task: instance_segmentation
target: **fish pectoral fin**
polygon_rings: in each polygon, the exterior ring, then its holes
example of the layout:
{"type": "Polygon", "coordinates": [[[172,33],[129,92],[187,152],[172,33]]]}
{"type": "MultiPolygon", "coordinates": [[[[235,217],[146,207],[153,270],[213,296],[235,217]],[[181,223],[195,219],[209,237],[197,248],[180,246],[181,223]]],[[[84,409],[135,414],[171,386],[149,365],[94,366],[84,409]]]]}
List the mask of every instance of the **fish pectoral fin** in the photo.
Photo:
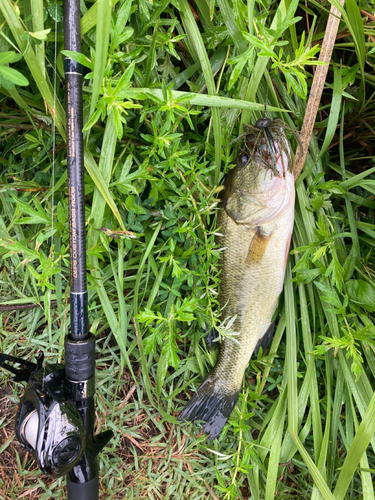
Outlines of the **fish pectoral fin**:
{"type": "Polygon", "coordinates": [[[208,350],[212,350],[214,348],[219,346],[219,342],[217,340],[219,337],[219,332],[215,329],[217,328],[211,328],[207,333],[205,337],[205,343],[208,350]]]}
{"type": "Polygon", "coordinates": [[[245,265],[249,265],[252,262],[259,262],[261,261],[270,239],[272,235],[272,231],[265,231],[260,225],[256,231],[254,236],[250,244],[249,250],[245,260],[245,265]]]}
{"type": "Polygon", "coordinates": [[[262,347],[262,351],[264,352],[267,347],[268,347],[272,340],[275,326],[275,320],[269,327],[264,334],[258,341],[254,350],[253,355],[255,357],[257,356],[260,348],[262,347]]]}

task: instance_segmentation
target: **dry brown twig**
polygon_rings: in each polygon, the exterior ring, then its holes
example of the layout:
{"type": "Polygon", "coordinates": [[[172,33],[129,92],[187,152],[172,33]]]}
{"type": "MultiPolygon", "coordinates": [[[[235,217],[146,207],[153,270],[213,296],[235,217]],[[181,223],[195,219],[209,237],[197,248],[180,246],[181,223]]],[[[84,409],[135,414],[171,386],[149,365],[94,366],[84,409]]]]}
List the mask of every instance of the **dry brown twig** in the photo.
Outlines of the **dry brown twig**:
{"type": "MultiPolygon", "coordinates": [[[[301,145],[298,145],[294,161],[293,173],[296,180],[301,172],[305,162],[317,112],[319,107],[322,94],[335,42],[341,16],[340,13],[332,4],[320,53],[319,60],[327,64],[317,66],[314,77],[307,106],[300,136],[301,145]]],[[[345,0],[339,0],[342,6],[345,0]]]]}

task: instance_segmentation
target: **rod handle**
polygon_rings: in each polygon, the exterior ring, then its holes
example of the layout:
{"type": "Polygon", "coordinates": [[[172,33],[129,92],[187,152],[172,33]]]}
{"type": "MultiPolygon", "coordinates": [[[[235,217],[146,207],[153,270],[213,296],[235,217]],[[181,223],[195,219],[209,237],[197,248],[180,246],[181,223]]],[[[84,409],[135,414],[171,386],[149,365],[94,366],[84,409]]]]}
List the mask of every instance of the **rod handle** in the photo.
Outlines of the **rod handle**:
{"type": "Polygon", "coordinates": [[[75,483],[71,481],[67,478],[67,484],[68,500],[99,500],[99,476],[95,476],[92,480],[84,483],[75,483]]]}

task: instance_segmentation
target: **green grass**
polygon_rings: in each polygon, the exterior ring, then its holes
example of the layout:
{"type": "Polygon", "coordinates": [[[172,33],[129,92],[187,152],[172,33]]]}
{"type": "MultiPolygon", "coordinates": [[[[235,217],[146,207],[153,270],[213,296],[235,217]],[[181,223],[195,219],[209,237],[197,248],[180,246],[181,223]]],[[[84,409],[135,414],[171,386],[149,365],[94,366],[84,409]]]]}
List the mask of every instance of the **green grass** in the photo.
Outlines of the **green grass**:
{"type": "MultiPolygon", "coordinates": [[[[295,228],[278,323],[271,348],[250,363],[238,403],[219,440],[209,443],[196,426],[179,425],[176,416],[216,359],[203,345],[206,328],[218,323],[219,250],[215,243],[218,185],[235,162],[236,146],[224,147],[242,132],[242,126],[261,117],[266,103],[268,116],[283,118],[290,127],[301,129],[315,60],[310,44],[322,43],[328,13],[315,2],[212,0],[196,2],[198,22],[187,1],[125,0],[106,2],[81,1],[83,62],[87,71],[84,84],[86,222],[88,247],[89,317],[92,332],[97,336],[97,429],[113,429],[114,438],[100,455],[101,499],[144,498],[222,499],[253,498],[373,499],[372,473],[375,469],[375,425],[374,410],[375,358],[374,211],[375,207],[373,74],[374,50],[375,23],[359,11],[375,12],[368,2],[346,1],[333,56],[305,167],[296,184],[295,228]]],[[[69,255],[61,5],[50,0],[3,0],[0,4],[0,50],[19,52],[23,57],[12,59],[9,81],[0,80],[0,183],[0,281],[1,305],[38,304],[34,309],[0,312],[0,351],[30,359],[42,348],[49,362],[62,361],[64,336],[69,332],[69,255]],[[56,155],[52,169],[53,116],[56,124],[56,155]],[[56,98],[52,86],[56,75],[56,98]]],[[[45,479],[13,439],[9,421],[23,387],[11,385],[9,374],[2,373],[0,405],[0,498],[65,498],[64,480],[45,479]]]]}

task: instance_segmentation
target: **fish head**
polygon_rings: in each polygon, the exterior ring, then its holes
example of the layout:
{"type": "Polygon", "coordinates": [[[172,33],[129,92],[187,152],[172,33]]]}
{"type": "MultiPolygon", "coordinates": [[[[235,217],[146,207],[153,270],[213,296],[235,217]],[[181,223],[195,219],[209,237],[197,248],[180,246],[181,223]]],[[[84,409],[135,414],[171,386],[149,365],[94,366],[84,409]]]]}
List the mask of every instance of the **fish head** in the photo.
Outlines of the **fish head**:
{"type": "Polygon", "coordinates": [[[288,155],[279,146],[277,142],[272,144],[273,152],[269,151],[269,147],[265,142],[261,142],[254,154],[249,157],[247,150],[241,152],[237,159],[236,167],[231,172],[225,184],[225,193],[223,201],[224,208],[230,217],[238,224],[245,224],[254,227],[272,220],[284,211],[289,204],[294,202],[294,178],[288,165],[288,155]]]}

